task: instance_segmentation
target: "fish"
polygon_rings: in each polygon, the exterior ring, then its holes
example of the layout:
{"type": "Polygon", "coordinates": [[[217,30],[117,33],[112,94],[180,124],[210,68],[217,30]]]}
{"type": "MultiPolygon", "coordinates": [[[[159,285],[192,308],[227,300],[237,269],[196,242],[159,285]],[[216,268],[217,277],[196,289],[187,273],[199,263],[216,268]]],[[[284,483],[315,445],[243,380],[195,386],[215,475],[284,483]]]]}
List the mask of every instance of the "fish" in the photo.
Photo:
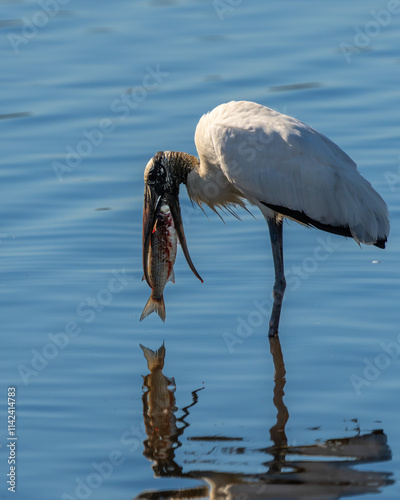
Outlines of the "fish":
{"type": "Polygon", "coordinates": [[[157,313],[163,322],[165,322],[166,314],[163,293],[165,286],[168,281],[175,283],[174,267],[177,251],[177,235],[174,223],[170,209],[167,203],[162,198],[159,203],[159,207],[156,212],[155,221],[152,232],[150,242],[147,265],[148,267],[149,283],[152,289],[150,297],[144,308],[139,321],[141,321],[153,312],[157,313]]]}

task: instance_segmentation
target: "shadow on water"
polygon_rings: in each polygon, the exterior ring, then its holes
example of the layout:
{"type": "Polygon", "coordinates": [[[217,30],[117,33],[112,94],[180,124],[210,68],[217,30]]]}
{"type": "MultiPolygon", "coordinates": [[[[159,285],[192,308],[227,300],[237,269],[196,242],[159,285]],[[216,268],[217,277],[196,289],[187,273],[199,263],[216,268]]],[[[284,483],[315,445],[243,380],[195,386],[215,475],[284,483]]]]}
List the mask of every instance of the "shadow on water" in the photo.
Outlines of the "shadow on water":
{"type": "Polygon", "coordinates": [[[270,347],[275,369],[273,399],[277,412],[276,422],[270,429],[272,446],[261,449],[250,449],[245,447],[241,438],[206,436],[190,439],[209,443],[214,448],[206,453],[202,452],[193,463],[197,463],[200,467],[184,472],[183,467],[176,462],[175,451],[182,446],[180,439],[188,425],[189,409],[198,403],[198,393],[201,389],[192,392],[192,404],[182,409],[183,416],[176,419],[175,380],[165,376],[162,372],[166,350],[164,344],[155,352],[141,345],[151,373],[144,377],[143,412],[147,438],[144,442],[144,456],[150,460],[156,477],[175,477],[205,481],[209,485],[177,490],[143,492],[136,498],[147,499],[172,498],[198,498],[227,499],[234,496],[245,498],[305,500],[312,498],[335,500],[340,498],[380,492],[383,487],[394,484],[389,472],[360,471],[353,468],[357,465],[370,464],[391,460],[391,451],[387,443],[387,438],[383,430],[375,430],[367,434],[358,434],[352,437],[330,439],[313,445],[289,446],[285,430],[289,417],[289,412],[283,401],[286,372],[279,338],[270,338],[270,347]],[[254,473],[222,472],[216,466],[209,470],[201,470],[200,465],[210,464],[209,455],[220,442],[230,442],[229,453],[243,456],[243,463],[254,453],[265,455],[261,472],[254,473]],[[240,446],[233,446],[231,441],[241,441],[240,446]]]}

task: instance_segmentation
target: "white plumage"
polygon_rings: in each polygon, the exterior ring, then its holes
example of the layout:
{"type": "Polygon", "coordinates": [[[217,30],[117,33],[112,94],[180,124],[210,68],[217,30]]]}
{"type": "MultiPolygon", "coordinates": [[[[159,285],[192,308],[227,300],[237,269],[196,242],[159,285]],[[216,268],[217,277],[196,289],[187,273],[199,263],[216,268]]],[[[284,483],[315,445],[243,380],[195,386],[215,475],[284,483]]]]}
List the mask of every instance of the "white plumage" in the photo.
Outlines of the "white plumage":
{"type": "Polygon", "coordinates": [[[386,204],[380,196],[360,174],[351,158],[329,139],[300,121],[253,102],[235,101],[219,106],[201,118],[195,131],[195,141],[200,160],[200,170],[188,174],[187,185],[189,195],[197,201],[202,201],[211,206],[237,202],[238,194],[257,206],[267,218],[277,214],[261,202],[303,213],[311,219],[327,226],[348,227],[353,238],[359,243],[370,244],[386,239],[389,232],[389,222],[386,204]]]}

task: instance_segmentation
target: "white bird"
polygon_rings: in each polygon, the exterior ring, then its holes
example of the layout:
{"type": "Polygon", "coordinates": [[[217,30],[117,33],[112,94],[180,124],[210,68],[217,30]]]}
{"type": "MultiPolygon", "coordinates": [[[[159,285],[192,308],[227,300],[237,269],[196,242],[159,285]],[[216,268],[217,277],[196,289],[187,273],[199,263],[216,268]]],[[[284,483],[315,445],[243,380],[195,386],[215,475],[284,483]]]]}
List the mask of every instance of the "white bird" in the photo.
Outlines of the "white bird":
{"type": "Polygon", "coordinates": [[[282,302],[286,285],[284,273],[282,237],[282,220],[286,217],[304,225],[311,226],[332,233],[354,238],[357,243],[371,244],[384,249],[390,227],[387,206],[380,196],[360,174],[351,158],[325,136],[298,120],[256,103],[244,101],[222,104],[200,118],[195,133],[195,142],[199,158],[182,152],[160,151],[147,163],[144,175],[145,186],[143,220],[143,260],[145,276],[148,280],[146,265],[149,243],[158,201],[163,197],[169,204],[181,245],[189,265],[197,277],[201,279],[193,265],[186,244],[179,207],[179,184],[185,184],[190,198],[201,206],[203,202],[214,210],[233,207],[237,205],[244,207],[245,200],[260,209],[269,226],[275,272],[274,299],[269,326],[269,336],[277,336],[282,302]]]}

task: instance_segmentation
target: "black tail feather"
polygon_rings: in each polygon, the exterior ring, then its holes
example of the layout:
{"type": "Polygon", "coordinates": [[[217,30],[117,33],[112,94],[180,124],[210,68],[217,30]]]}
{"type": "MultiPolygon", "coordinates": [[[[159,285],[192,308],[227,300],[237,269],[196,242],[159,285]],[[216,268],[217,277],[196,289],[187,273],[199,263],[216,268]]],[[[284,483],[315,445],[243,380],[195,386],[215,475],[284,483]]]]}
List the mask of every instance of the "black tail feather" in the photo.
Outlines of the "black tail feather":
{"type": "MultiPolygon", "coordinates": [[[[349,226],[335,226],[322,223],[311,218],[304,213],[296,210],[289,209],[289,208],[271,204],[261,201],[262,204],[273,210],[278,213],[288,217],[308,226],[311,226],[316,228],[330,233],[353,238],[349,226]]],[[[386,237],[377,241],[374,245],[384,250],[387,239],[386,237]]]]}

